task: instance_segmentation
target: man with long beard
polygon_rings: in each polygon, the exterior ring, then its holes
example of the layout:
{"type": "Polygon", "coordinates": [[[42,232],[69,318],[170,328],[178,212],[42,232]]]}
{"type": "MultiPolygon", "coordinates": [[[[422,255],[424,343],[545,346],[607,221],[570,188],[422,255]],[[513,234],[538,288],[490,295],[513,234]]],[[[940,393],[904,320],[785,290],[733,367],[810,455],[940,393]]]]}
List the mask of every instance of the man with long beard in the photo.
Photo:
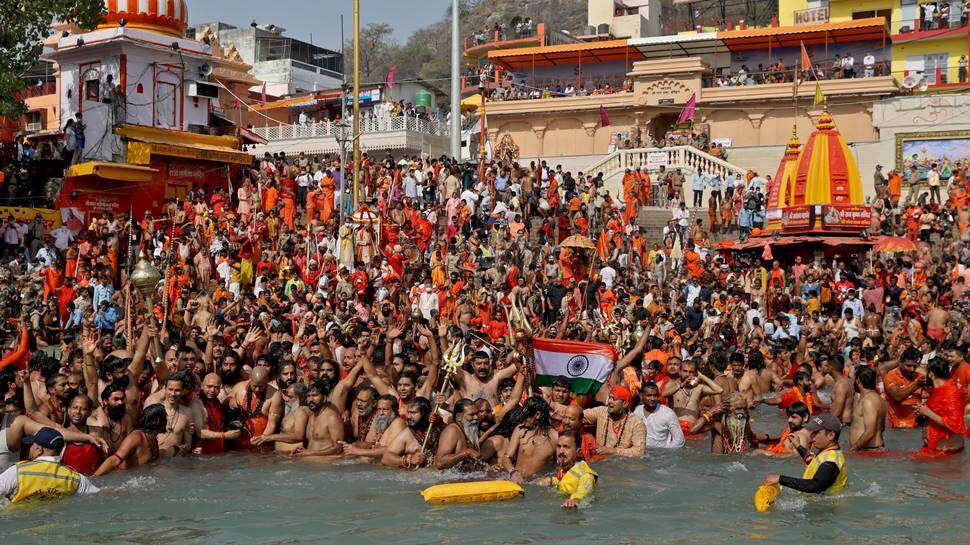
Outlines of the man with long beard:
{"type": "Polygon", "coordinates": [[[454,412],[454,421],[442,430],[435,456],[435,467],[440,470],[448,469],[457,465],[466,466],[472,466],[479,458],[479,428],[477,412],[473,401],[468,399],[462,399],[455,403],[454,412]]]}
{"type": "Polygon", "coordinates": [[[357,429],[358,439],[354,444],[342,443],[346,456],[380,460],[383,456],[389,443],[406,429],[407,425],[405,420],[396,415],[397,398],[390,395],[385,395],[378,398],[372,410],[372,414],[369,425],[363,426],[359,424],[357,429]],[[358,437],[362,433],[363,437],[358,437]]]}
{"type": "Polygon", "coordinates": [[[110,452],[116,451],[120,444],[134,428],[134,419],[129,410],[125,385],[112,383],[107,385],[101,392],[100,397],[101,401],[100,406],[96,408],[88,420],[88,425],[102,429],[104,438],[108,443],[110,452]]]}
{"type": "Polygon", "coordinates": [[[267,436],[263,440],[269,442],[274,442],[274,451],[278,454],[292,454],[304,446],[307,427],[312,411],[307,407],[307,388],[303,383],[293,382],[281,392],[284,402],[284,414],[281,424],[281,432],[267,436]]]}
{"type": "Polygon", "coordinates": [[[386,466],[408,469],[414,469],[422,467],[427,462],[429,457],[426,453],[434,450],[437,444],[436,431],[430,425],[430,417],[432,409],[430,401],[422,397],[416,397],[407,406],[407,428],[396,436],[388,446],[381,459],[381,463],[386,466]]]}
{"type": "Polygon", "coordinates": [[[524,417],[522,423],[513,432],[505,452],[500,458],[499,462],[513,481],[521,484],[544,470],[552,459],[555,453],[558,436],[550,421],[550,409],[548,403],[540,396],[534,395],[527,399],[523,409],[524,417]]]}

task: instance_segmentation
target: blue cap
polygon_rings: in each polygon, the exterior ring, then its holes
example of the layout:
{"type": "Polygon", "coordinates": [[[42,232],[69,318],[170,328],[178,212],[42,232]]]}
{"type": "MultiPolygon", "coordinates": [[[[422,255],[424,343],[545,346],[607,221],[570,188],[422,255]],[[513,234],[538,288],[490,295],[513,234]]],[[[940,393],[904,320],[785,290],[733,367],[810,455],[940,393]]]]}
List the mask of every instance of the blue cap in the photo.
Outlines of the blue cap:
{"type": "Polygon", "coordinates": [[[35,444],[45,449],[58,450],[62,449],[65,443],[62,434],[53,428],[45,427],[32,436],[23,438],[21,442],[24,444],[35,444]]]}

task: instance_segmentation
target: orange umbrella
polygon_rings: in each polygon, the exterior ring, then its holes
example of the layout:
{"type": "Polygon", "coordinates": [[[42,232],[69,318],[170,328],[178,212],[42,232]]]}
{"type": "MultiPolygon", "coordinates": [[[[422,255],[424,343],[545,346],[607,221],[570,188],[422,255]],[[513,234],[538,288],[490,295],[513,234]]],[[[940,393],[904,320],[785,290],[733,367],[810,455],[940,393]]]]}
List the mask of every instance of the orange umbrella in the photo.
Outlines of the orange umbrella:
{"type": "Polygon", "coordinates": [[[915,251],[918,249],[915,243],[910,239],[903,237],[883,237],[874,246],[874,251],[882,253],[901,253],[915,251]]]}

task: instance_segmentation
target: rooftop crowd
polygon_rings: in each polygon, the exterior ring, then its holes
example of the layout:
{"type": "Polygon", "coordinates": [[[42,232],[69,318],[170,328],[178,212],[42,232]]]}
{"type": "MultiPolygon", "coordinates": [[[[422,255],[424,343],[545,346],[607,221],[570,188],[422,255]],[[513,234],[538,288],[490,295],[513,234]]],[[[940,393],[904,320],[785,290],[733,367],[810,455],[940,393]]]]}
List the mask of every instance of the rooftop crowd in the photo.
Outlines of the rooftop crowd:
{"type": "Polygon", "coordinates": [[[901,253],[778,262],[753,254],[718,255],[715,240],[757,234],[772,181],[753,172],[725,180],[714,174],[630,170],[616,197],[604,190],[602,175],[566,172],[550,165],[492,161],[481,180],[476,167],[447,159],[364,155],[361,166],[361,208],[352,218],[347,207],[349,170],[331,156],[265,156],[222,187],[197,186],[185,201],[168,201],[157,215],[98,214],[48,233],[41,223],[4,222],[0,293],[4,349],[0,384],[5,409],[0,440],[0,472],[25,454],[23,440],[48,426],[64,434],[63,462],[81,474],[95,476],[136,469],[175,456],[211,456],[230,450],[319,461],[350,458],[399,470],[485,469],[521,483],[553,474],[566,435],[587,461],[640,456],[654,448],[703,448],[717,454],[753,453],[796,458],[813,447],[809,418],[827,412],[843,423],[841,443],[845,450],[881,450],[893,428],[926,427],[925,456],[961,451],[970,367],[967,359],[970,216],[966,166],[958,163],[929,181],[937,190],[925,194],[893,172],[878,179],[872,232],[907,236],[917,249],[901,253]],[[535,383],[532,337],[598,342],[614,346],[619,356],[607,382],[595,392],[578,394],[567,376],[541,387],[535,383]],[[660,203],[672,210],[672,222],[660,233],[642,231],[635,222],[639,206],[660,203]],[[747,417],[757,404],[775,405],[788,415],[788,429],[767,429],[747,417]],[[128,281],[149,263],[162,273],[150,301],[128,281]],[[591,238],[587,249],[566,242],[574,234],[591,238]]]}

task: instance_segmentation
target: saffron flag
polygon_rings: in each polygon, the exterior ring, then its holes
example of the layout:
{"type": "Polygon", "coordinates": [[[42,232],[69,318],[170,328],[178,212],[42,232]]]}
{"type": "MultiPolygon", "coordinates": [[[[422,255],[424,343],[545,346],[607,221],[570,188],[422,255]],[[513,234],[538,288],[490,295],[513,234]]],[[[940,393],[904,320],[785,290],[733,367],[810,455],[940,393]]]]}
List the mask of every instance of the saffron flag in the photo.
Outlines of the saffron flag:
{"type": "Polygon", "coordinates": [[[613,346],[607,344],[540,338],[535,338],[534,342],[536,369],[535,385],[550,387],[556,378],[563,377],[570,379],[572,392],[582,394],[591,394],[596,392],[608,378],[613,369],[617,354],[613,346]]]}
{"type": "Polygon", "coordinates": [[[267,101],[266,82],[263,82],[261,94],[261,101],[264,103],[268,102],[267,101]]]}
{"type": "Polygon", "coordinates": [[[394,87],[394,80],[396,73],[396,66],[391,66],[386,75],[385,82],[386,87],[390,89],[394,87]]]}
{"type": "Polygon", "coordinates": [[[813,106],[816,106],[824,102],[825,98],[822,91],[820,84],[818,80],[816,80],[816,85],[815,94],[813,102],[813,106]]]}
{"type": "Polygon", "coordinates": [[[599,113],[601,122],[600,123],[600,127],[605,127],[610,126],[610,121],[604,106],[601,104],[599,107],[599,113]]]}
{"type": "Polygon", "coordinates": [[[804,45],[804,43],[801,43],[801,63],[803,71],[812,69],[812,64],[810,58],[804,45]]]}
{"type": "Polygon", "coordinates": [[[691,95],[682,111],[679,116],[677,123],[682,124],[692,120],[694,116],[696,109],[696,93],[691,95]]]}

